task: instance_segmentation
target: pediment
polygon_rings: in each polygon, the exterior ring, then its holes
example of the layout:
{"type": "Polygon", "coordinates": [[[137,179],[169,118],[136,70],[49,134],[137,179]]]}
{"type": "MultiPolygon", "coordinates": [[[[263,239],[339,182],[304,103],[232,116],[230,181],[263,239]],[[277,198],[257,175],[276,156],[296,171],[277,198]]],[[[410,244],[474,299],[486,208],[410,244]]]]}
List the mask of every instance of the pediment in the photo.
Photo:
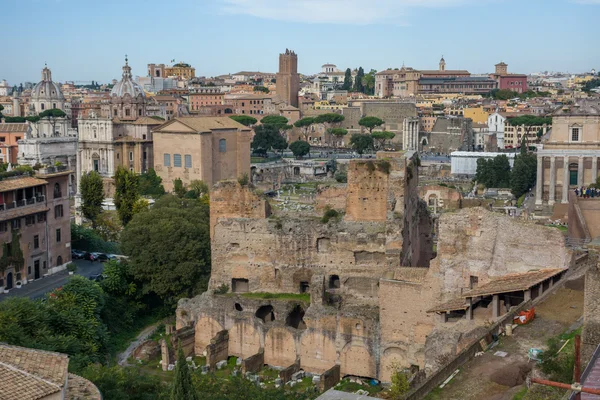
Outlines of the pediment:
{"type": "Polygon", "coordinates": [[[176,120],[173,120],[172,123],[165,125],[162,127],[156,130],[155,132],[171,132],[192,133],[196,133],[196,131],[190,127],[176,120]]]}

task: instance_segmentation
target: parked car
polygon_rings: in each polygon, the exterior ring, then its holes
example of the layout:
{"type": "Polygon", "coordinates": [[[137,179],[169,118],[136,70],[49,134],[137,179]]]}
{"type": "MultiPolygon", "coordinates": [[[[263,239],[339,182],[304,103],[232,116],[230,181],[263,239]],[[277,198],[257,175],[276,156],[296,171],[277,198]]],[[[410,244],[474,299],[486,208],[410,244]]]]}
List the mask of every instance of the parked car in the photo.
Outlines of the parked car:
{"type": "Polygon", "coordinates": [[[71,250],[72,258],[73,259],[84,259],[86,252],[78,250],[73,249],[71,250]]]}
{"type": "Polygon", "coordinates": [[[101,262],[105,262],[109,260],[109,258],[106,254],[102,253],[93,253],[95,256],[96,258],[94,259],[101,262]]]}
{"type": "Polygon", "coordinates": [[[94,274],[96,275],[91,275],[88,279],[96,282],[100,282],[105,279],[105,275],[101,274],[94,274]]]}
{"type": "Polygon", "coordinates": [[[90,252],[86,252],[83,258],[85,260],[92,261],[96,261],[97,259],[97,253],[90,252]]]}

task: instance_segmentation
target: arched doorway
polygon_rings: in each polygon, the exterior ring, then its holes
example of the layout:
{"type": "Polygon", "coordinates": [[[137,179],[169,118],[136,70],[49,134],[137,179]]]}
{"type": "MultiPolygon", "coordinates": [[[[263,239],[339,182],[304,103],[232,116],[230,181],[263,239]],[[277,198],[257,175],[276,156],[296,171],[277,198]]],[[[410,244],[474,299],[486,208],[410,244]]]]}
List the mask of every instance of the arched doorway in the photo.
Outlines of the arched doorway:
{"type": "Polygon", "coordinates": [[[63,261],[62,256],[58,256],[57,259],[57,266],[59,266],[63,264],[63,261]]]}
{"type": "Polygon", "coordinates": [[[7,275],[6,281],[6,285],[5,289],[7,290],[12,289],[13,285],[13,273],[11,272],[10,271],[7,275]]]}
{"type": "Polygon", "coordinates": [[[95,152],[92,156],[92,162],[93,170],[97,172],[99,172],[100,164],[100,158],[98,154],[96,153],[95,152]]]}

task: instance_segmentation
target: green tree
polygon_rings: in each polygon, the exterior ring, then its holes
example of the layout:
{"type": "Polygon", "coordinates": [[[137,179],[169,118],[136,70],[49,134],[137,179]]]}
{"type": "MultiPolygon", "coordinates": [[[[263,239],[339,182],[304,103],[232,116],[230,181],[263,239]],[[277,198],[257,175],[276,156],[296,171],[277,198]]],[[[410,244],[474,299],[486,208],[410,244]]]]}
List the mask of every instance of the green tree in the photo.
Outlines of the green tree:
{"type": "Polygon", "coordinates": [[[245,126],[249,126],[253,125],[257,123],[256,119],[247,115],[234,115],[229,117],[231,118],[231,119],[245,126]]]}
{"type": "Polygon", "coordinates": [[[135,172],[127,170],[124,166],[119,166],[115,174],[115,190],[114,203],[122,223],[125,227],[129,222],[133,215],[133,207],[139,197],[138,185],[139,177],[135,172]]]}
{"type": "Polygon", "coordinates": [[[153,168],[150,168],[147,172],[143,173],[139,176],[139,180],[138,187],[140,195],[145,196],[149,196],[155,198],[162,196],[165,192],[164,188],[162,184],[162,179],[158,176],[153,168]]]}
{"type": "Polygon", "coordinates": [[[82,205],[81,210],[85,218],[91,221],[93,227],[96,227],[96,221],[102,210],[102,204],[104,200],[104,190],[102,177],[95,171],[82,174],[80,182],[80,190],[82,201],[82,205]]]}
{"type": "Polygon", "coordinates": [[[192,384],[191,375],[187,362],[186,362],[184,353],[180,342],[178,348],[174,379],[172,386],[170,400],[197,400],[197,396],[196,391],[192,384]]]}
{"type": "Polygon", "coordinates": [[[310,128],[315,122],[315,118],[313,117],[304,117],[294,123],[294,126],[301,129],[304,140],[305,141],[309,140],[308,139],[308,133],[310,128]]]}
{"type": "Polygon", "coordinates": [[[343,136],[347,135],[348,131],[347,129],[343,128],[328,128],[327,131],[328,134],[334,137],[334,140],[332,140],[335,149],[336,146],[337,147],[338,142],[343,136]]]}
{"type": "Polygon", "coordinates": [[[174,188],[173,187],[173,192],[177,197],[182,198],[184,197],[187,191],[187,189],[180,178],[176,178],[173,182],[174,188]]]}
{"type": "Polygon", "coordinates": [[[258,92],[268,93],[270,92],[268,88],[264,86],[254,86],[253,91],[258,92]]]}
{"type": "Polygon", "coordinates": [[[26,121],[27,120],[23,117],[13,117],[5,116],[4,118],[6,123],[25,123],[26,121]]]}
{"type": "Polygon", "coordinates": [[[56,131],[56,127],[57,119],[64,118],[66,117],[66,113],[62,110],[58,109],[54,108],[56,109],[49,109],[44,111],[39,114],[39,118],[42,119],[47,118],[52,126],[52,129],[53,135],[56,131]]]}
{"type": "Polygon", "coordinates": [[[377,117],[369,116],[365,116],[358,121],[359,125],[364,127],[368,129],[369,130],[369,134],[372,134],[373,129],[382,125],[385,123],[383,120],[377,117]]]}
{"type": "Polygon", "coordinates": [[[364,93],[368,95],[374,95],[375,85],[375,75],[377,71],[373,69],[371,69],[371,71],[363,77],[362,82],[364,89],[364,93]]]}
{"type": "Polygon", "coordinates": [[[506,155],[500,155],[490,159],[481,158],[477,160],[476,181],[482,184],[486,187],[505,188],[510,186],[511,176],[511,169],[509,161],[506,155]]]}
{"type": "Polygon", "coordinates": [[[515,159],[513,168],[510,177],[510,185],[512,194],[517,198],[528,192],[535,185],[537,177],[537,159],[536,155],[528,152],[525,135],[524,136],[519,154],[515,159]]]}
{"type": "Polygon", "coordinates": [[[288,124],[288,120],[286,117],[278,115],[269,115],[264,117],[263,117],[260,122],[264,125],[284,125],[288,124]]]}
{"type": "Polygon", "coordinates": [[[189,190],[186,194],[186,198],[190,198],[188,195],[192,192],[191,198],[201,198],[201,197],[210,195],[209,194],[209,187],[204,181],[200,180],[192,180],[189,186],[189,190]]]}
{"type": "Polygon", "coordinates": [[[354,134],[351,136],[350,143],[351,147],[360,155],[364,154],[364,152],[368,150],[373,149],[373,137],[369,135],[361,134],[354,134]]]}
{"type": "Polygon", "coordinates": [[[255,135],[251,144],[251,147],[255,153],[266,156],[268,151],[274,149],[284,151],[287,147],[287,141],[281,135],[275,124],[267,124],[265,125],[260,125],[255,128],[255,135]]]}
{"type": "Polygon", "coordinates": [[[118,366],[107,367],[101,364],[91,364],[84,369],[81,376],[93,382],[98,388],[102,394],[103,400],[152,400],[165,399],[168,394],[168,386],[163,384],[158,376],[152,375],[145,373],[136,367],[129,367],[125,368],[118,366]]]}
{"type": "Polygon", "coordinates": [[[343,115],[335,113],[324,113],[326,114],[321,114],[316,117],[315,116],[314,123],[328,124],[328,126],[333,127],[337,126],[338,125],[342,122],[343,122],[345,118],[343,115]]]}
{"type": "Polygon", "coordinates": [[[342,86],[342,90],[346,90],[348,91],[352,90],[352,73],[350,68],[347,68],[345,72],[344,82],[342,86]]]}
{"type": "Polygon", "coordinates": [[[2,111],[4,110],[4,108],[1,104],[0,106],[0,118],[4,118],[3,117],[2,111]]]}
{"type": "Polygon", "coordinates": [[[377,144],[377,149],[384,149],[385,147],[386,141],[391,140],[396,136],[393,132],[385,131],[376,131],[371,134],[372,137],[377,144]]]}
{"type": "Polygon", "coordinates": [[[121,234],[121,247],[124,254],[128,256],[132,274],[135,280],[140,286],[141,294],[155,294],[167,304],[174,306],[179,298],[190,297],[205,291],[210,273],[210,253],[209,208],[207,203],[194,199],[181,199],[167,194],[156,201],[153,207],[145,212],[136,214],[121,234]]]}
{"type": "Polygon", "coordinates": [[[354,85],[353,90],[356,92],[360,92],[364,93],[363,79],[365,74],[364,73],[364,69],[360,66],[355,77],[354,85]]]}
{"type": "Polygon", "coordinates": [[[305,155],[307,155],[310,151],[310,145],[305,141],[299,140],[297,141],[292,143],[289,147],[295,157],[301,158],[305,155]]]}

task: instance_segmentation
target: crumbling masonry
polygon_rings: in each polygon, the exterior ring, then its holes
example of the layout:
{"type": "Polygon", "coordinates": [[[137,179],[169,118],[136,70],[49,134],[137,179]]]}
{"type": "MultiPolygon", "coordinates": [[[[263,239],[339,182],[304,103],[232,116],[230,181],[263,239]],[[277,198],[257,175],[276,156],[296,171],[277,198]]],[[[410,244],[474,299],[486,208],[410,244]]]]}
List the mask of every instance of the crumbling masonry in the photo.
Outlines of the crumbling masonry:
{"type": "Polygon", "coordinates": [[[519,222],[478,208],[444,214],[441,218],[437,258],[432,260],[431,224],[427,206],[418,196],[418,159],[414,153],[391,153],[379,152],[376,160],[352,160],[348,168],[348,185],[325,191],[323,197],[316,200],[321,210],[329,203],[334,209],[345,203],[341,216],[324,223],[320,215],[303,213],[280,215],[272,212],[267,200],[234,182],[219,182],[211,195],[212,272],[209,291],[195,298],[180,300],[177,311],[177,330],[193,326],[195,331],[194,352],[205,355],[212,339],[228,330],[228,354],[246,359],[260,354],[265,365],[287,368],[297,363],[306,371],[321,374],[339,365],[341,376],[352,375],[389,381],[393,367],[418,369],[428,375],[443,364],[443,356],[454,357],[475,335],[471,333],[493,318],[490,309],[483,308],[469,321],[464,319],[445,324],[431,309],[437,304],[451,300],[472,288],[473,276],[481,285],[507,273],[528,273],[531,269],[566,268],[570,262],[559,230],[519,222]],[[272,295],[244,296],[245,292],[264,293],[310,293],[310,300],[279,299],[272,295]],[[229,287],[229,294],[214,294],[224,284],[229,287]]]}

